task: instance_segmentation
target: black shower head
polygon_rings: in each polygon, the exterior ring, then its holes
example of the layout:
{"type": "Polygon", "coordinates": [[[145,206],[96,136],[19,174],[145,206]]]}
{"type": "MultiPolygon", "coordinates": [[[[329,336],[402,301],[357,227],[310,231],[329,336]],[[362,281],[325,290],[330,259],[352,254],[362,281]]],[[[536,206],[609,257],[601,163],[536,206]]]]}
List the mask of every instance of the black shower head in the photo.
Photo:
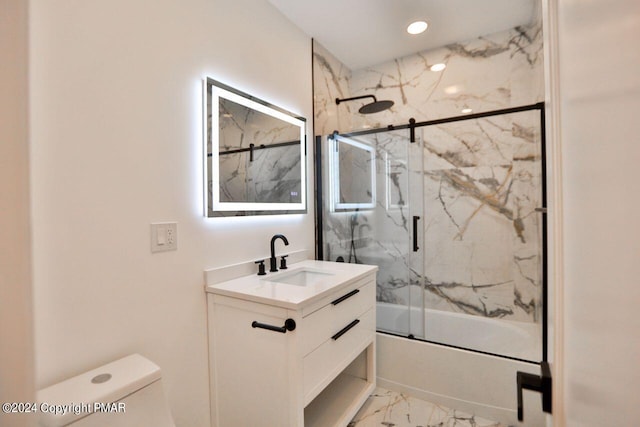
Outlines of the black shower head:
{"type": "Polygon", "coordinates": [[[338,105],[342,102],[360,99],[369,98],[373,98],[373,102],[364,105],[359,109],[359,113],[364,114],[368,114],[380,112],[390,108],[390,107],[394,105],[394,101],[386,100],[378,101],[374,95],[363,95],[365,96],[351,97],[353,98],[340,99],[336,98],[336,104],[338,105]]]}
{"type": "Polygon", "coordinates": [[[368,114],[380,112],[390,108],[390,107],[394,105],[394,102],[390,100],[385,100],[379,101],[375,100],[374,102],[367,104],[363,105],[358,111],[362,114],[368,114]]]}

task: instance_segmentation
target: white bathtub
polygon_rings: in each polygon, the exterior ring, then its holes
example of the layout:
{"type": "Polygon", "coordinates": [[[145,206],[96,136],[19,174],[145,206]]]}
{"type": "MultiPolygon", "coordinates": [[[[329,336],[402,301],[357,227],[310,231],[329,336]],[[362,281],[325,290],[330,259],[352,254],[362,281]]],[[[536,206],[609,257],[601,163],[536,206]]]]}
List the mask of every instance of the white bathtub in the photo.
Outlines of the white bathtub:
{"type": "Polygon", "coordinates": [[[542,352],[541,345],[541,325],[527,322],[520,322],[428,309],[424,309],[424,323],[419,308],[379,302],[377,306],[377,330],[386,332],[409,331],[418,338],[434,342],[528,361],[537,362],[541,361],[542,352]]]}
{"type": "MultiPolygon", "coordinates": [[[[516,371],[540,374],[539,365],[533,363],[469,351],[458,348],[378,333],[377,338],[377,379],[380,386],[500,422],[504,425],[540,427],[545,425],[545,418],[541,410],[540,394],[529,392],[524,393],[525,423],[518,423],[516,411],[516,371]]],[[[428,341],[439,341],[462,347],[473,345],[474,349],[489,353],[509,353],[509,357],[525,359],[528,354],[535,354],[535,361],[540,359],[539,345],[530,345],[538,335],[533,335],[535,325],[522,325],[518,322],[489,319],[462,314],[425,310],[425,323],[428,341]]],[[[407,327],[410,320],[414,331],[421,321],[421,312],[417,309],[409,310],[405,307],[386,303],[377,303],[378,329],[391,331],[407,327]]]]}

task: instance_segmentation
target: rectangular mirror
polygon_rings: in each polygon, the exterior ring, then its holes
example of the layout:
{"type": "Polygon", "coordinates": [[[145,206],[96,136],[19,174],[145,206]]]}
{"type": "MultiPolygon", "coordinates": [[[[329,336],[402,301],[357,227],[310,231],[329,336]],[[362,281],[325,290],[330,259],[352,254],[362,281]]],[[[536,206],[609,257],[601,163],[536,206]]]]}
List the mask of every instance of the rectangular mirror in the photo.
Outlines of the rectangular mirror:
{"type": "Polygon", "coordinates": [[[330,170],[331,176],[331,195],[332,207],[334,211],[339,210],[370,209],[374,208],[376,203],[375,194],[376,179],[375,158],[375,149],[371,146],[353,139],[335,135],[331,141],[330,170]]]}
{"type": "Polygon", "coordinates": [[[204,94],[206,102],[205,133],[205,197],[206,217],[302,213],[306,212],[306,119],[209,78],[204,81],[204,94]]]}

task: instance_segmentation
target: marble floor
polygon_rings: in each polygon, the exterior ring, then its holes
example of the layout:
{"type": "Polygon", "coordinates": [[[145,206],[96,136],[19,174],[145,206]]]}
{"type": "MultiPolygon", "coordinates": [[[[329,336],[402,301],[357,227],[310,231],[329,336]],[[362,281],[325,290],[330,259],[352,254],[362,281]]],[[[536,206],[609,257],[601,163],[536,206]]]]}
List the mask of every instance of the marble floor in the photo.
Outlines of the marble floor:
{"type": "Polygon", "coordinates": [[[348,427],[463,427],[502,427],[501,424],[419,399],[400,393],[377,387],[348,427]]]}

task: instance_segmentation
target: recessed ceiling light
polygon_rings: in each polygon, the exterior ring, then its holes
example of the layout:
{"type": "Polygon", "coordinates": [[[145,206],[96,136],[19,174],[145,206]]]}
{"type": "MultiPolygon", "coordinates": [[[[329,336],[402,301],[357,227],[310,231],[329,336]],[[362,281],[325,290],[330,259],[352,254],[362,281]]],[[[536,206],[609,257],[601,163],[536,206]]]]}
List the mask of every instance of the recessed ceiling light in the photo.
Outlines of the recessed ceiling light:
{"type": "Polygon", "coordinates": [[[442,63],[439,63],[432,65],[430,68],[431,71],[438,72],[443,70],[446,68],[446,64],[442,63]]]}
{"type": "Polygon", "coordinates": [[[414,35],[419,34],[423,32],[427,29],[428,25],[427,22],[423,21],[418,21],[411,23],[407,28],[407,32],[414,35]]]}
{"type": "Polygon", "coordinates": [[[464,88],[460,85],[450,85],[452,86],[445,87],[444,90],[445,93],[451,95],[461,92],[463,89],[464,88]]]}
{"type": "Polygon", "coordinates": [[[461,112],[464,114],[468,114],[472,112],[474,110],[470,109],[472,108],[466,107],[461,110],[461,112]]]}

